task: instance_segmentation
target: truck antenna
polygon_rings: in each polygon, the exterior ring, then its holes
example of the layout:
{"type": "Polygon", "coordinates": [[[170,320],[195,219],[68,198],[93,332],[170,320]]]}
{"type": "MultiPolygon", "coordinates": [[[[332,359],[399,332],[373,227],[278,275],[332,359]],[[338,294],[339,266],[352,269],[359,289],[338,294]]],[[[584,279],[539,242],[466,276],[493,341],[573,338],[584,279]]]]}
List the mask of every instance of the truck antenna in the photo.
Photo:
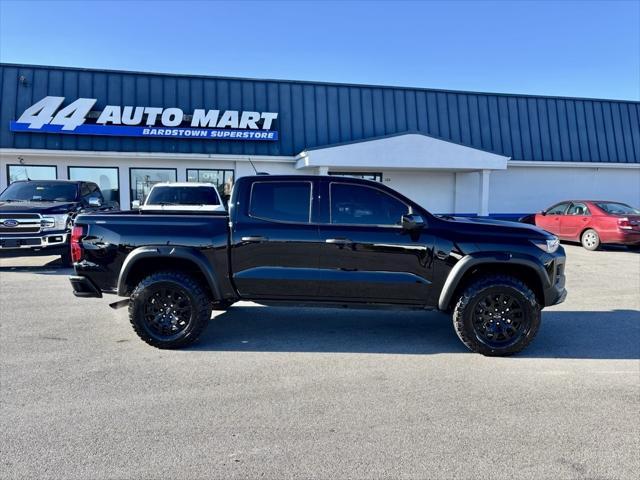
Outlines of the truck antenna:
{"type": "Polygon", "coordinates": [[[256,175],[269,175],[269,173],[265,172],[260,172],[257,170],[250,157],[248,157],[248,159],[255,172],[256,175]]]}

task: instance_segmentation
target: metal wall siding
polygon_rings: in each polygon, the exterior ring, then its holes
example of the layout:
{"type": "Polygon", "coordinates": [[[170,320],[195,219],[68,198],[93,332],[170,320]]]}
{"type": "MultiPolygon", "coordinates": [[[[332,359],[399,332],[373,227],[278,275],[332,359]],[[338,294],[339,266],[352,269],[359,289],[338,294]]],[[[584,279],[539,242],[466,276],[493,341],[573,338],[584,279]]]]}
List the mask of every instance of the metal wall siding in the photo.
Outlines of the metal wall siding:
{"type": "MultiPolygon", "coordinates": [[[[626,104],[623,106],[626,107],[628,115],[630,134],[633,146],[633,154],[632,159],[640,159],[640,129],[638,128],[634,128],[634,123],[637,127],[640,119],[640,108],[638,105],[626,104]]],[[[625,137],[627,136],[625,133],[625,137]]]]}
{"type": "Polygon", "coordinates": [[[420,132],[509,156],[517,160],[607,162],[640,163],[640,102],[507,95],[435,90],[317,83],[152,74],[0,64],[0,147],[44,149],[260,155],[295,155],[304,149],[406,132],[420,132]],[[85,136],[44,134],[12,133],[7,128],[9,122],[17,119],[25,109],[47,95],[67,97],[67,103],[78,97],[98,98],[95,109],[100,111],[107,104],[127,106],[177,107],[190,114],[197,108],[228,110],[275,111],[280,113],[275,125],[279,132],[278,142],[255,142],[85,136]],[[27,79],[26,86],[19,82],[20,75],[27,79]]]}

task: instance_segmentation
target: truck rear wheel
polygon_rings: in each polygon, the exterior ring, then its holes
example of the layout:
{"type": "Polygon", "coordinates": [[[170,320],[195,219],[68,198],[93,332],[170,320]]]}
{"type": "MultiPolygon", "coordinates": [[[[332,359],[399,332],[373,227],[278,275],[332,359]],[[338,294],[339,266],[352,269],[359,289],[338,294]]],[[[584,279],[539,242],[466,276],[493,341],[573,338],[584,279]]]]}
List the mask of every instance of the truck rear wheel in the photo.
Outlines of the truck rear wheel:
{"type": "Polygon", "coordinates": [[[129,319],[137,335],[145,342],[155,347],[163,349],[175,349],[185,347],[195,342],[206,327],[211,316],[211,300],[199,282],[189,275],[181,272],[168,271],[153,274],[143,279],[136,287],[131,295],[129,305],[129,319]]]}
{"type": "Polygon", "coordinates": [[[541,309],[535,294],[528,286],[517,278],[506,275],[492,275],[479,278],[467,286],[459,297],[453,313],[453,324],[459,339],[472,351],[488,356],[507,356],[521,351],[530,343],[537,333],[541,319],[541,309]]]}

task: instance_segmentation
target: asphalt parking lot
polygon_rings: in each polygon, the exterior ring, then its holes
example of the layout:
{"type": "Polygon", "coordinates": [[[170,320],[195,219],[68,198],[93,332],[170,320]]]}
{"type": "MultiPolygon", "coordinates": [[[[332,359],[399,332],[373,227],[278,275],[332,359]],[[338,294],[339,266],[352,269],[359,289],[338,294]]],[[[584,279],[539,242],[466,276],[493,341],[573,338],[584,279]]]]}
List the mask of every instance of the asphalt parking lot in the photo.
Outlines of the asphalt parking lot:
{"type": "Polygon", "coordinates": [[[197,347],[181,351],[158,351],[139,341],[130,328],[125,309],[113,311],[106,305],[115,299],[75,299],[66,278],[70,270],[59,268],[53,258],[0,260],[1,371],[0,470],[2,478],[491,478],[636,478],[640,467],[640,255],[622,249],[594,252],[567,245],[569,297],[564,304],[545,310],[540,335],[524,353],[512,358],[487,358],[467,352],[454,333],[449,319],[443,314],[270,308],[245,303],[215,317],[197,347]]]}

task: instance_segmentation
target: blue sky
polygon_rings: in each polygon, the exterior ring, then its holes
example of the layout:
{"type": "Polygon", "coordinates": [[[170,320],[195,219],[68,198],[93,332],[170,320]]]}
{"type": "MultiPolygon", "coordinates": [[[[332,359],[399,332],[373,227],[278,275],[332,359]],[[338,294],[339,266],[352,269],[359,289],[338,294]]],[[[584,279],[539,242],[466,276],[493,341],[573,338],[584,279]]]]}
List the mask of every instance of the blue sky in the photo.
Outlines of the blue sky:
{"type": "Polygon", "coordinates": [[[339,2],[247,2],[181,1],[39,2],[0,0],[0,61],[7,62],[165,72],[379,84],[484,91],[630,99],[640,100],[640,0],[618,1],[508,1],[392,2],[379,1],[339,2]]]}

